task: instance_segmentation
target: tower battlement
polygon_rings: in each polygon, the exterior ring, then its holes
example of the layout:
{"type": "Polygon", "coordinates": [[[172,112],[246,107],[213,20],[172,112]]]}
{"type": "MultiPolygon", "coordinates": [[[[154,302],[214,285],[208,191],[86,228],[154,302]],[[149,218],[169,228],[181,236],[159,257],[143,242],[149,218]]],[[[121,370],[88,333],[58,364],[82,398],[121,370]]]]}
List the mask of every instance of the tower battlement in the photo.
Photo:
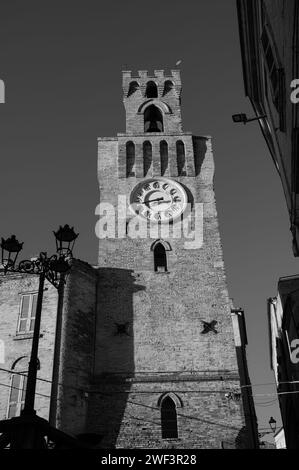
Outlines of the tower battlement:
{"type": "Polygon", "coordinates": [[[165,73],[164,69],[159,69],[161,70],[155,70],[153,71],[153,75],[149,74],[149,70],[139,70],[136,74],[130,70],[126,71],[122,71],[123,81],[128,80],[133,80],[146,79],[144,80],[153,79],[160,79],[164,80],[167,79],[174,80],[177,84],[181,84],[180,74],[180,70],[178,69],[174,69],[170,70],[170,74],[165,73]]]}
{"type": "Polygon", "coordinates": [[[146,70],[140,70],[136,73],[131,71],[122,71],[122,82],[124,97],[129,97],[133,89],[139,87],[142,91],[144,97],[148,83],[153,82],[158,88],[160,96],[165,96],[171,89],[175,90],[176,94],[180,96],[182,87],[180,73],[180,69],[175,69],[167,73],[163,70],[154,70],[153,74],[146,70]]]}

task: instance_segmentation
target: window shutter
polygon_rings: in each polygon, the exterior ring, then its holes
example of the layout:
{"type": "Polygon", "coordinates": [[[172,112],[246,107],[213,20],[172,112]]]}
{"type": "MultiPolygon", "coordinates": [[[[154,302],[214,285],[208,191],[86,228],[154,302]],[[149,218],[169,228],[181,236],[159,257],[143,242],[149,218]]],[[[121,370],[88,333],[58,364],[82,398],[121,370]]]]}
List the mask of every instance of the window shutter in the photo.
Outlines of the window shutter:
{"type": "Polygon", "coordinates": [[[18,330],[21,333],[26,332],[28,319],[29,315],[30,301],[30,295],[23,295],[21,301],[21,309],[19,321],[18,330]]]}

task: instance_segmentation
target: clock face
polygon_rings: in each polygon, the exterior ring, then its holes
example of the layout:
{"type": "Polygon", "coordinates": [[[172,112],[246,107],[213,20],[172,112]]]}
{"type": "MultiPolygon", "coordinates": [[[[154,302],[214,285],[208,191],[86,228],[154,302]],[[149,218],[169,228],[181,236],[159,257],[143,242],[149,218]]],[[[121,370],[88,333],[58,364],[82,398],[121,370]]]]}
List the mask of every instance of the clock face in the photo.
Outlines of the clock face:
{"type": "Polygon", "coordinates": [[[185,210],[187,203],[187,195],[183,187],[177,182],[163,178],[153,178],[142,182],[135,187],[130,196],[130,205],[135,214],[139,215],[153,222],[169,222],[179,217],[185,210]]]}

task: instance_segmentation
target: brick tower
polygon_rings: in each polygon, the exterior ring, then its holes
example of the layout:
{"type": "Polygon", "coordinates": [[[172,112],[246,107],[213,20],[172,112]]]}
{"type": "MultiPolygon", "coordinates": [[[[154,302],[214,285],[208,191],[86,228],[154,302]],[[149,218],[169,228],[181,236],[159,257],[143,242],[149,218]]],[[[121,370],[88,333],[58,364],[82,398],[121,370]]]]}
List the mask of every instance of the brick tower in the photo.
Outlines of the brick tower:
{"type": "Polygon", "coordinates": [[[151,77],[147,71],[139,71],[136,77],[129,71],[123,71],[123,97],[126,114],[126,132],[111,138],[98,138],[98,175],[100,191],[100,203],[97,213],[103,215],[100,206],[105,207],[105,225],[101,216],[97,227],[99,238],[99,285],[97,297],[97,311],[94,380],[89,405],[88,431],[103,435],[101,447],[150,448],[219,448],[226,445],[234,447],[253,447],[244,415],[240,391],[240,381],[231,315],[231,303],[227,288],[213,187],[214,165],[210,137],[195,137],[189,132],[183,132],[181,118],[181,82],[179,70],[174,70],[168,75],[157,69],[151,77]],[[146,236],[135,236],[138,224],[146,227],[146,236]],[[119,200],[125,198],[125,207],[119,200]]]}

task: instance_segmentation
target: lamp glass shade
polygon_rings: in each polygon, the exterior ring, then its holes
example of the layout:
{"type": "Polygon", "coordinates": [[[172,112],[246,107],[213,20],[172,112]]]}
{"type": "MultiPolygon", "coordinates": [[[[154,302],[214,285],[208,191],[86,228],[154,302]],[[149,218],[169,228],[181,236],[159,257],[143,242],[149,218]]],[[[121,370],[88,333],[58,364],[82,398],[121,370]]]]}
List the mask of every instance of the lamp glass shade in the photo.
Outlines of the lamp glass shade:
{"type": "Polygon", "coordinates": [[[272,416],[269,421],[269,424],[272,431],[275,432],[276,430],[276,424],[277,424],[275,419],[272,416]]]}
{"type": "Polygon", "coordinates": [[[7,239],[6,240],[2,238],[1,241],[1,262],[3,267],[4,265],[4,268],[12,267],[15,265],[17,257],[20,251],[22,250],[23,244],[17,240],[15,235],[13,235],[7,239]]]}
{"type": "Polygon", "coordinates": [[[247,118],[246,114],[242,113],[240,114],[236,114],[232,116],[233,122],[238,123],[242,123],[247,122],[247,118]]]}
{"type": "Polygon", "coordinates": [[[57,232],[53,232],[55,236],[56,242],[56,246],[57,252],[61,255],[72,255],[72,252],[75,241],[78,236],[79,235],[75,233],[73,226],[72,228],[68,225],[67,224],[63,226],[60,226],[57,232]]]}

